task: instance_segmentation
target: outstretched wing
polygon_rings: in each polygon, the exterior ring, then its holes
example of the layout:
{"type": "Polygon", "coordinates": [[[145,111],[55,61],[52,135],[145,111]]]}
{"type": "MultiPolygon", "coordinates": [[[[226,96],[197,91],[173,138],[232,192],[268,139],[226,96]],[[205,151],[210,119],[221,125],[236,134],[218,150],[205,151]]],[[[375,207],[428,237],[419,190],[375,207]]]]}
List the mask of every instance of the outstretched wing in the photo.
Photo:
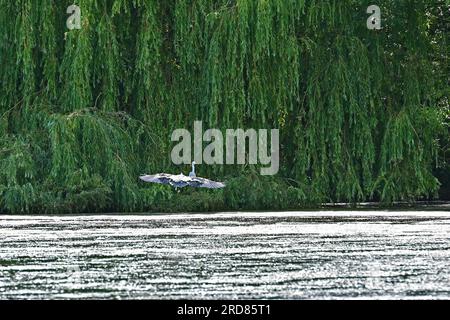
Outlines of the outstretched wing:
{"type": "Polygon", "coordinates": [[[149,175],[143,175],[139,177],[142,181],[154,183],[165,184],[170,184],[171,179],[170,177],[171,175],[163,173],[159,173],[161,174],[149,175]]]}
{"type": "Polygon", "coordinates": [[[225,188],[225,183],[213,181],[205,178],[197,177],[189,177],[182,174],[178,175],[174,175],[163,173],[153,175],[143,175],[139,177],[142,181],[153,183],[167,184],[177,188],[182,188],[186,186],[205,188],[214,189],[221,188],[225,188]]]}
{"type": "Polygon", "coordinates": [[[204,188],[215,189],[220,188],[224,188],[225,186],[225,184],[221,182],[218,182],[210,180],[205,178],[197,177],[193,177],[189,183],[190,186],[204,188]]]}

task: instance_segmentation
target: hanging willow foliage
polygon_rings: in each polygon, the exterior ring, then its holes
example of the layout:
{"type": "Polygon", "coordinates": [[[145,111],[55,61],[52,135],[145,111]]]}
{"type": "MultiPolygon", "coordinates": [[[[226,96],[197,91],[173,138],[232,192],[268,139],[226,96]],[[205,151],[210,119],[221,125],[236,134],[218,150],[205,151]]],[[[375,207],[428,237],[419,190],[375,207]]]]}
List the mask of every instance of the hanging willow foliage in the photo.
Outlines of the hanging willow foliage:
{"type": "Polygon", "coordinates": [[[450,1],[377,0],[382,14],[382,30],[368,30],[366,9],[373,1],[339,0],[88,0],[66,1],[0,0],[0,213],[168,210],[283,209],[329,201],[357,201],[378,200],[386,202],[435,197],[450,168],[449,47],[450,1]],[[202,120],[204,128],[229,128],[280,129],[281,167],[277,177],[260,177],[256,166],[201,166],[201,172],[229,182],[226,190],[214,193],[187,190],[180,195],[164,187],[142,185],[136,177],[145,172],[181,170],[170,163],[171,131],[177,128],[192,129],[194,120],[202,120]],[[68,30],[66,9],[73,3],[81,8],[81,29],[68,30]]]}

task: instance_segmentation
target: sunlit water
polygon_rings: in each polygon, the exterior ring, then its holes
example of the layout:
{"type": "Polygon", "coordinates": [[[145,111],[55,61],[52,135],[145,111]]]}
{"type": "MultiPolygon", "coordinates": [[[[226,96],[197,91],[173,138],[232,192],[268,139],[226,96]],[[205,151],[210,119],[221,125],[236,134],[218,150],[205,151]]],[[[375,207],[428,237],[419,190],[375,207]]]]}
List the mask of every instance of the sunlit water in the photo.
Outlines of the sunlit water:
{"type": "Polygon", "coordinates": [[[0,216],[0,299],[22,298],[31,299],[43,298],[58,299],[76,298],[157,299],[181,298],[196,299],[241,299],[380,298],[450,298],[450,214],[446,212],[307,212],[214,214],[210,215],[150,215],[32,216],[0,216]]]}

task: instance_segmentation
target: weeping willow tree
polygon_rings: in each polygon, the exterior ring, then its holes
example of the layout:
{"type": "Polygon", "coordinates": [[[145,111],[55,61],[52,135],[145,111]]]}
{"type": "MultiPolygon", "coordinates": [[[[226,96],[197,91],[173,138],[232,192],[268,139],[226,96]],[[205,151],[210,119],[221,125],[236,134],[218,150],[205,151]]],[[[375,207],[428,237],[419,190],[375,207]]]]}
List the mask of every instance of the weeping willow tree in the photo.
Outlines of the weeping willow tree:
{"type": "Polygon", "coordinates": [[[67,1],[0,0],[0,212],[12,213],[43,212],[47,213],[161,210],[170,198],[173,210],[219,210],[244,208],[267,209],[294,208],[324,202],[375,200],[385,202],[434,198],[449,175],[450,161],[449,61],[450,1],[379,0],[376,4],[381,8],[382,30],[369,30],[366,26],[368,1],[292,0],[89,0],[67,1]],[[260,177],[256,166],[203,166],[200,173],[230,182],[223,192],[186,191],[178,194],[166,187],[142,185],[137,178],[140,173],[181,170],[170,163],[171,133],[176,128],[191,129],[195,120],[202,120],[204,127],[224,129],[231,128],[280,128],[281,166],[277,176],[260,177]],[[66,8],[73,3],[81,8],[80,29],[68,30],[66,8]]]}

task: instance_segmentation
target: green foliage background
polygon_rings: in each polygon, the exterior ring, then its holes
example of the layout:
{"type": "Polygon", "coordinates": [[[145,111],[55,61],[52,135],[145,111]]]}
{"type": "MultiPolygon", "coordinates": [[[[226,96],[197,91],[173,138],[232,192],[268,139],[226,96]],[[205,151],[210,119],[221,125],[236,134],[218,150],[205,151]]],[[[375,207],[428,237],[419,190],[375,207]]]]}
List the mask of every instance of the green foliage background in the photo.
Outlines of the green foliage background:
{"type": "Polygon", "coordinates": [[[69,1],[0,0],[0,213],[63,213],[117,211],[196,211],[252,209],[283,209],[313,206],[322,202],[338,202],[415,200],[425,198],[448,197],[450,176],[449,45],[449,1],[376,0],[382,11],[382,30],[376,31],[366,29],[367,7],[374,1],[336,0],[89,0],[69,1]],[[188,167],[174,167],[170,160],[172,129],[181,128],[192,129],[194,120],[203,120],[205,128],[279,128],[281,136],[281,169],[276,177],[261,177],[256,166],[199,166],[199,174],[228,182],[227,188],[219,191],[184,190],[178,194],[166,186],[146,185],[137,180],[141,173],[189,171],[188,167]],[[82,30],[68,31],[66,8],[75,2],[82,10],[82,30]]]}

